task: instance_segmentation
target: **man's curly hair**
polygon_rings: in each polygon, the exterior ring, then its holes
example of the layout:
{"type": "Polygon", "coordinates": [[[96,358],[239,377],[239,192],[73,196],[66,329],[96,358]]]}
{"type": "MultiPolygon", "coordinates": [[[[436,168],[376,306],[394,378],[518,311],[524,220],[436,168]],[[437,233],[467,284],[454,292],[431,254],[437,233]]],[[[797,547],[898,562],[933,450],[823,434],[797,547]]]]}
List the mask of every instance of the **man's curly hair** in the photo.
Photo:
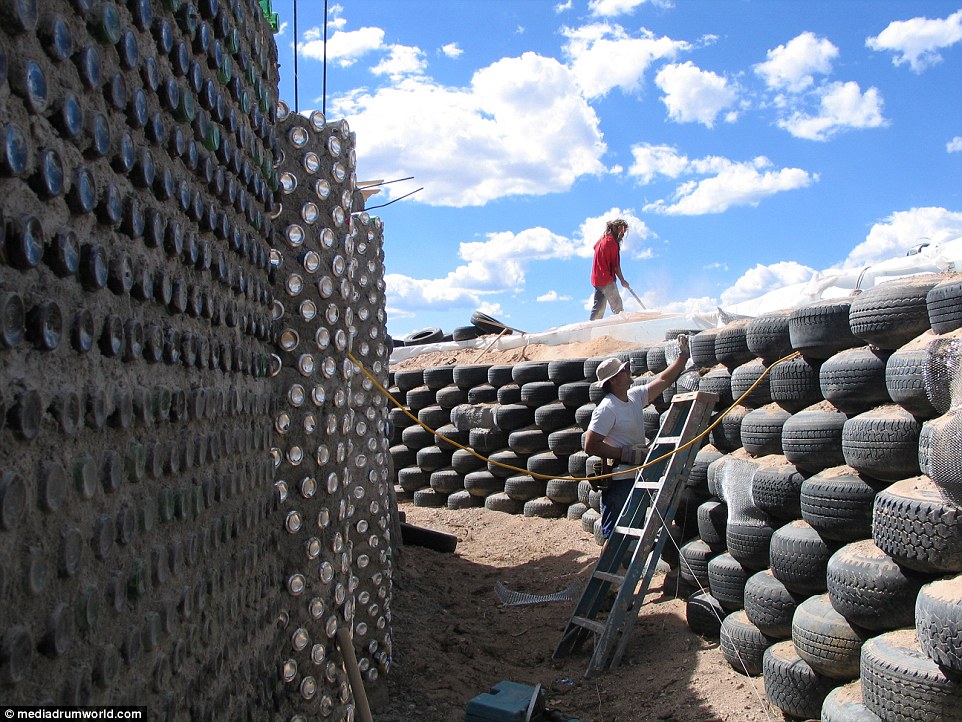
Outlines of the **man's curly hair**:
{"type": "Polygon", "coordinates": [[[605,233],[615,236],[618,228],[624,228],[627,232],[628,224],[624,219],[619,218],[614,220],[607,222],[606,226],[605,233]]]}

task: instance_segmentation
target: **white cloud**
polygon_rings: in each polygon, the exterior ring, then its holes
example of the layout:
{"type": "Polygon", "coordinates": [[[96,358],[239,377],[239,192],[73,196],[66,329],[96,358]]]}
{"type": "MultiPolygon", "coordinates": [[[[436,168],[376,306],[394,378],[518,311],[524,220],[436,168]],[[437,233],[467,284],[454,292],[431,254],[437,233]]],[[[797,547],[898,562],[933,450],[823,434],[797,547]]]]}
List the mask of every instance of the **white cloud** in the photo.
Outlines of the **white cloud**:
{"type": "Polygon", "coordinates": [[[775,94],[770,99],[771,105],[779,110],[781,116],[776,123],[795,137],[817,141],[827,141],[844,130],[874,128],[888,125],[883,113],[883,100],[878,89],[872,86],[863,93],[857,82],[831,82],[815,76],[829,76],[833,71],[833,62],[839,58],[839,49],[828,40],[807,31],[798,35],[787,43],[767,52],[767,60],[754,66],[755,72],[775,94]]]}
{"type": "Polygon", "coordinates": [[[590,0],[588,7],[589,12],[593,15],[607,17],[631,13],[638,7],[646,2],[646,0],[590,0]]]}
{"type": "Polygon", "coordinates": [[[335,3],[328,8],[328,13],[327,26],[332,29],[343,29],[347,24],[347,20],[342,15],[344,11],[344,7],[340,3],[335,3]]]}
{"type": "Polygon", "coordinates": [[[947,152],[951,153],[956,152],[962,152],[962,136],[957,136],[947,143],[946,148],[947,152]]]}
{"type": "Polygon", "coordinates": [[[425,189],[414,198],[431,205],[470,206],[513,195],[526,194],[538,195],[569,190],[579,177],[605,171],[600,159],[605,151],[597,115],[578,91],[569,70],[556,60],[526,52],[521,58],[505,58],[475,73],[468,88],[445,87],[425,77],[407,77],[391,87],[370,91],[363,90],[332,100],[332,117],[350,117],[351,126],[364,141],[361,173],[366,177],[391,178],[414,176],[425,189]]]}
{"type": "Polygon", "coordinates": [[[655,236],[645,223],[635,215],[632,209],[622,209],[615,207],[597,216],[586,218],[579,227],[576,236],[579,240],[575,253],[578,257],[587,258],[592,258],[594,244],[600,239],[604,232],[607,222],[620,218],[628,222],[629,230],[622,243],[622,256],[638,259],[650,258],[653,254],[643,242],[655,236]]]}
{"type": "Polygon", "coordinates": [[[566,0],[563,2],[558,2],[554,7],[555,13],[560,14],[572,8],[573,4],[572,0],[566,0]]]}
{"type": "Polygon", "coordinates": [[[810,140],[823,141],[827,140],[844,130],[856,128],[860,129],[881,127],[887,124],[882,112],[884,102],[878,90],[872,87],[862,93],[857,82],[851,81],[827,84],[818,90],[819,106],[817,114],[812,115],[797,111],[787,118],[778,121],[778,125],[796,137],[810,140]]]}
{"type": "Polygon", "coordinates": [[[386,300],[391,315],[409,317],[417,310],[435,307],[474,307],[481,301],[478,294],[452,285],[445,279],[416,279],[400,274],[385,274],[386,300]]]}
{"type": "Polygon", "coordinates": [[[702,70],[689,61],[682,64],[670,64],[661,69],[656,76],[655,81],[658,86],[665,94],[661,99],[668,109],[669,117],[677,122],[698,122],[710,128],[714,126],[715,120],[719,114],[733,106],[737,100],[737,91],[729,85],[727,79],[712,72],[702,70]]]}
{"type": "Polygon", "coordinates": [[[857,245],[842,263],[841,268],[854,268],[866,266],[893,257],[903,255],[921,242],[939,243],[962,235],[962,212],[953,212],[941,207],[922,207],[904,211],[895,212],[881,221],[874,224],[864,241],[857,245]]]}
{"type": "Polygon", "coordinates": [[[388,56],[380,61],[371,71],[376,75],[388,75],[391,79],[396,81],[407,75],[419,75],[428,67],[423,53],[418,47],[399,45],[392,45],[388,56]]]}
{"type": "Polygon", "coordinates": [[[536,301],[541,303],[548,302],[570,301],[573,298],[569,295],[560,295],[556,290],[549,290],[548,292],[537,297],[536,296],[536,301]]]}
{"type": "Polygon", "coordinates": [[[674,146],[641,144],[632,147],[634,162],[628,171],[629,175],[637,177],[641,183],[646,184],[651,182],[658,176],[664,176],[670,178],[677,178],[688,170],[690,166],[690,162],[687,156],[679,155],[674,146]]]}
{"type": "Polygon", "coordinates": [[[289,22],[283,22],[279,25],[278,30],[275,34],[275,36],[280,36],[282,37],[286,35],[287,28],[289,27],[289,22]]]}
{"type": "Polygon", "coordinates": [[[669,145],[652,145],[643,143],[631,147],[631,151],[635,158],[635,162],[628,170],[629,175],[638,175],[643,183],[650,183],[657,176],[663,176],[667,178],[677,178],[682,175],[708,175],[721,172],[730,166],[733,162],[716,154],[690,160],[687,155],[680,155],[674,147],[669,145]]]}
{"type": "Polygon", "coordinates": [[[705,176],[700,179],[686,180],[677,187],[670,201],[658,200],[645,206],[644,211],[670,215],[699,215],[724,212],[732,206],[757,205],[762,199],[780,192],[808,187],[819,178],[799,168],[774,169],[770,161],[762,156],[747,162],[735,162],[722,157],[713,156],[692,160],[668,146],[637,145],[632,148],[635,160],[628,174],[638,177],[642,183],[650,183],[660,176],[675,180],[684,176],[705,176]]]}
{"type": "Polygon", "coordinates": [[[526,281],[526,268],[531,262],[555,259],[569,259],[583,254],[580,242],[556,234],[543,227],[525,229],[519,233],[501,232],[489,234],[487,240],[475,242],[462,242],[459,247],[459,255],[463,262],[443,278],[433,279],[417,279],[399,274],[385,274],[388,302],[405,309],[440,307],[477,307],[485,296],[522,289],[526,281]]]}
{"type": "Polygon", "coordinates": [[[653,294],[647,293],[642,296],[647,301],[651,301],[647,304],[649,308],[656,308],[660,311],[667,313],[678,313],[686,316],[696,314],[703,313],[718,306],[719,302],[716,298],[707,296],[696,298],[690,298],[685,300],[665,303],[659,303],[653,294]]]}
{"type": "Polygon", "coordinates": [[[637,37],[630,36],[619,24],[596,23],[574,28],[563,28],[562,33],[569,40],[563,49],[570,62],[571,71],[587,98],[601,97],[614,88],[620,88],[626,91],[635,91],[641,87],[645,72],[655,60],[672,59],[679,53],[692,48],[689,43],[656,36],[644,28],[640,30],[637,37]]]}
{"type": "Polygon", "coordinates": [[[477,310],[484,314],[497,318],[499,320],[504,321],[510,319],[511,315],[504,310],[500,303],[498,303],[487,301],[482,301],[479,305],[477,310]]]}
{"type": "Polygon", "coordinates": [[[745,272],[731,287],[722,292],[721,297],[722,304],[726,306],[759,297],[771,290],[797,283],[805,282],[811,279],[816,270],[793,261],[763,265],[759,264],[745,272]]]}
{"type": "Polygon", "coordinates": [[[457,42],[452,42],[441,47],[441,53],[447,57],[452,58],[457,58],[463,54],[463,49],[460,48],[457,42]]]}
{"type": "Polygon", "coordinates": [[[771,89],[799,92],[814,84],[814,74],[829,75],[832,71],[832,64],[839,54],[838,48],[827,39],[819,38],[810,32],[803,32],[787,43],[767,52],[767,60],[754,66],[756,74],[763,78],[771,89]]]}
{"type": "MultiPolygon", "coordinates": [[[[366,54],[383,48],[384,30],[373,27],[366,27],[353,31],[336,31],[328,38],[327,57],[329,62],[336,63],[343,67],[350,66],[366,54]]],[[[299,45],[300,52],[305,57],[321,61],[324,57],[324,46],[321,28],[313,27],[304,32],[303,36],[304,40],[299,45]]]]}
{"type": "Polygon", "coordinates": [[[962,41],[962,9],[943,19],[933,19],[918,17],[909,20],[892,22],[877,36],[867,38],[866,46],[877,51],[889,51],[894,53],[893,62],[897,67],[907,63],[913,72],[920,73],[925,69],[942,61],[942,57],[939,51],[962,41]]]}

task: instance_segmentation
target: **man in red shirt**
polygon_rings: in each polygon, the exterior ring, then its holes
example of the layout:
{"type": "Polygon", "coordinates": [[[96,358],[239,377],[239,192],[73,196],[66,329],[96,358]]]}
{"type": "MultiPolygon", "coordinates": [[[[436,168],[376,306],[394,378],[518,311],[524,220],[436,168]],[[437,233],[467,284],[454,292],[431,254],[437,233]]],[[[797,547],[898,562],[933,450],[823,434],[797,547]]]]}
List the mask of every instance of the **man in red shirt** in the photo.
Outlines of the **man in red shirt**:
{"type": "Polygon", "coordinates": [[[624,309],[617,287],[616,279],[620,281],[624,288],[631,288],[622,274],[620,263],[620,247],[622,240],[628,231],[628,223],[622,219],[617,219],[607,223],[605,233],[595,244],[591,275],[591,283],[594,288],[594,294],[590,320],[601,319],[604,315],[605,309],[608,304],[614,314],[620,314],[624,309]]]}

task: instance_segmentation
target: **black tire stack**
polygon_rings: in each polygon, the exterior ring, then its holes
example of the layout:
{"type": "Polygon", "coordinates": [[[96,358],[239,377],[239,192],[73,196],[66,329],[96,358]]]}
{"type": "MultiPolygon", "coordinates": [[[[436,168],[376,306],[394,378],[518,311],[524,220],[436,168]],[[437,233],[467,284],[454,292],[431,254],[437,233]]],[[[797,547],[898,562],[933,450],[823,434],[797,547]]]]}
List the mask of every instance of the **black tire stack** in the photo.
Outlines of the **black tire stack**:
{"type": "Polygon", "coordinates": [[[429,327],[417,330],[394,342],[393,346],[418,346],[452,341],[457,342],[468,341],[490,335],[511,335],[513,329],[507,327],[499,321],[477,310],[471,316],[469,325],[454,327],[450,333],[445,333],[440,327],[429,327]]]}
{"type": "MultiPolygon", "coordinates": [[[[706,365],[702,382],[717,386],[726,376],[755,378],[758,368],[799,349],[803,356],[774,366],[769,375],[771,403],[742,414],[735,433],[713,435],[728,453],[710,461],[707,475],[715,497],[700,508],[697,569],[704,565],[706,588],[692,598],[694,630],[705,634],[704,610],[716,607],[729,612],[720,625],[722,652],[738,672],[764,675],[767,699],[791,717],[833,720],[870,719],[960,719],[959,629],[962,618],[962,512],[957,459],[962,442],[962,424],[956,424],[953,408],[958,402],[959,312],[948,310],[959,286],[958,276],[925,275],[886,283],[852,298],[820,301],[798,309],[758,317],[747,324],[747,345],[759,356],[734,369],[706,365]],[[732,513],[731,499],[743,505],[747,482],[752,511],[732,513]],[[718,528],[725,502],[729,504],[724,538],[718,528]]],[[[722,329],[711,334],[716,341],[739,332],[722,329]]],[[[711,360],[696,336],[692,341],[701,358],[711,360]]]]}
{"type": "MultiPolygon", "coordinates": [[[[388,412],[394,428],[390,455],[394,464],[397,494],[411,498],[416,505],[455,508],[483,506],[490,510],[548,518],[566,518],[578,522],[600,542],[600,494],[581,478],[591,474],[595,463],[583,450],[583,434],[600,394],[592,386],[597,366],[604,357],[487,365],[482,364],[394,370],[389,391],[405,407],[388,412]],[[436,436],[412,419],[412,415],[437,432],[436,436]],[[450,383],[428,383],[430,378],[450,378],[450,383]]],[[[647,360],[648,348],[620,354],[639,380],[648,372],[647,360]]],[[[657,425],[658,411],[651,405],[651,416],[657,425]]]]}

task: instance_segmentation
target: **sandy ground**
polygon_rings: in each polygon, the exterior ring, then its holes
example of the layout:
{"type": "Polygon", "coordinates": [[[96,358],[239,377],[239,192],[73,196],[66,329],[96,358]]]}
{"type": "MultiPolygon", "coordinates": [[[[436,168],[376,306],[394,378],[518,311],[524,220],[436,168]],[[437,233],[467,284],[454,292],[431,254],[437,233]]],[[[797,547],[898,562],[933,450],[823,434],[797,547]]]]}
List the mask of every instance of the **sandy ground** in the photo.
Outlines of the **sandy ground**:
{"type": "Polygon", "coordinates": [[[694,635],[686,625],[685,594],[661,572],[655,576],[620,667],[590,680],[583,677],[590,657],[590,642],[577,654],[555,662],[551,657],[576,602],[556,602],[519,606],[502,605],[494,590],[498,580],[511,590],[541,595],[563,590],[576,578],[584,584],[600,552],[591,535],[582,531],[579,521],[522,517],[482,509],[458,510],[418,508],[403,500],[398,504],[410,523],[456,535],[460,541],[454,554],[445,554],[412,545],[401,548],[392,603],[395,647],[389,682],[390,702],[374,711],[375,722],[459,722],[464,720],[466,702],[505,679],[546,688],[549,706],[586,722],[630,722],[644,720],[782,720],[782,714],[765,702],[762,679],[738,675],[723,658],[716,641],[694,635]]]}
{"type": "MultiPolygon", "coordinates": [[[[415,546],[404,546],[399,555],[392,606],[395,646],[389,682],[390,700],[374,710],[375,722],[463,722],[468,701],[504,680],[532,685],[540,683],[548,693],[548,705],[584,722],[687,721],[741,720],[755,722],[783,719],[782,714],[765,702],[763,682],[736,673],[723,658],[716,639],[705,639],[689,631],[684,602],[689,591],[660,573],[655,576],[619,668],[588,680],[584,676],[591,655],[590,642],[579,652],[556,662],[551,658],[576,601],[510,606],[501,603],[494,589],[497,581],[514,591],[544,596],[567,588],[575,579],[583,587],[600,552],[591,534],[584,532],[577,520],[528,518],[480,509],[458,510],[420,508],[405,500],[398,502],[409,523],[453,534],[459,539],[454,555],[415,546]]],[[[477,349],[427,353],[400,363],[391,368],[478,363],[500,363],[607,355],[637,346],[604,336],[589,342],[559,346],[529,345],[523,348],[479,354],[477,349]]]]}

